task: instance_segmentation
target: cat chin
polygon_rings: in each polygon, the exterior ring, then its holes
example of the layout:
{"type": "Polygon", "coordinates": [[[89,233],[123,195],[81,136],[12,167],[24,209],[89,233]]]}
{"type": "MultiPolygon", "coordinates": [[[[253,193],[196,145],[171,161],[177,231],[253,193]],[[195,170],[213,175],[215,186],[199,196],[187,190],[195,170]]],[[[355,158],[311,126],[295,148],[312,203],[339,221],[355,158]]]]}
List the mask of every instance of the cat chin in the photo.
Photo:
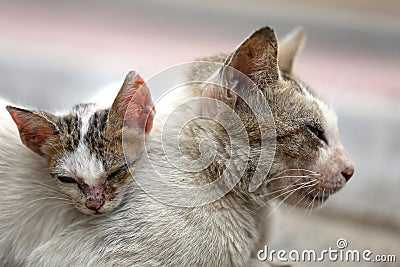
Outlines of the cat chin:
{"type": "Polygon", "coordinates": [[[332,177],[321,179],[319,183],[315,186],[306,189],[300,190],[293,195],[293,196],[288,198],[285,202],[295,206],[304,208],[311,209],[318,207],[325,203],[331,196],[339,191],[343,188],[345,184],[345,180],[341,177],[337,176],[338,177],[332,177]]]}
{"type": "Polygon", "coordinates": [[[280,175],[281,176],[271,178],[268,195],[270,200],[275,199],[279,202],[283,202],[292,206],[309,209],[313,209],[322,205],[330,198],[330,196],[336,193],[344,187],[346,183],[346,179],[338,173],[339,174],[323,174],[316,171],[301,169],[289,169],[289,170],[280,175]]]}
{"type": "Polygon", "coordinates": [[[76,207],[80,212],[86,215],[98,216],[106,214],[109,211],[104,211],[98,210],[100,211],[95,211],[88,209],[84,209],[80,207],[76,207]]]}
{"type": "Polygon", "coordinates": [[[120,204],[120,202],[114,201],[107,201],[99,210],[95,211],[87,208],[85,204],[79,203],[75,203],[75,206],[78,211],[86,215],[100,216],[101,215],[107,214],[111,212],[117,208],[120,204]]]}
{"type": "Polygon", "coordinates": [[[83,206],[79,204],[75,204],[76,209],[80,212],[86,215],[95,215],[96,213],[96,211],[91,210],[87,208],[83,205],[83,206]]]}
{"type": "Polygon", "coordinates": [[[291,205],[289,206],[294,206],[297,208],[301,208],[305,209],[310,210],[317,208],[321,206],[329,199],[331,195],[329,194],[315,194],[307,192],[299,192],[284,200],[285,203],[291,205]]]}
{"type": "Polygon", "coordinates": [[[82,204],[75,204],[76,209],[80,212],[86,215],[90,215],[97,216],[105,214],[112,210],[114,209],[112,208],[104,209],[103,207],[100,209],[96,211],[89,209],[84,205],[86,204],[80,205],[82,204]]]}

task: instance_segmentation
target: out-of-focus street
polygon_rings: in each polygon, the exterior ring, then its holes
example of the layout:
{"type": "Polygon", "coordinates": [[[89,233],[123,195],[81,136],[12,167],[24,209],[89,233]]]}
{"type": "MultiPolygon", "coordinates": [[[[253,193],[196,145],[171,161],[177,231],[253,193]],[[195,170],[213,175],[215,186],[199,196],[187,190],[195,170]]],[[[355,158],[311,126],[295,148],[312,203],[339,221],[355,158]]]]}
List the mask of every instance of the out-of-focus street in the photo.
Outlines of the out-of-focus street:
{"type": "MultiPolygon", "coordinates": [[[[51,110],[59,110],[87,100],[100,89],[115,81],[122,81],[129,69],[135,69],[148,78],[165,68],[201,57],[232,50],[255,29],[267,24],[274,26],[280,38],[297,26],[302,26],[307,32],[308,40],[296,66],[297,74],[335,107],[338,113],[342,140],[356,166],[356,174],[345,188],[329,200],[326,206],[310,214],[300,210],[289,213],[284,208],[280,217],[280,233],[272,243],[278,248],[324,248],[335,245],[337,238],[345,238],[353,248],[372,249],[375,253],[397,254],[398,264],[376,263],[372,266],[400,266],[400,2],[395,0],[381,1],[327,1],[307,0],[263,1],[259,0],[241,1],[204,0],[186,1],[163,1],[159,0],[141,1],[116,0],[82,1],[27,1],[0,1],[0,97],[22,105],[51,110]]],[[[163,92],[153,92],[153,96],[156,100],[163,92]]],[[[370,266],[366,264],[354,263],[354,266],[370,266]]]]}

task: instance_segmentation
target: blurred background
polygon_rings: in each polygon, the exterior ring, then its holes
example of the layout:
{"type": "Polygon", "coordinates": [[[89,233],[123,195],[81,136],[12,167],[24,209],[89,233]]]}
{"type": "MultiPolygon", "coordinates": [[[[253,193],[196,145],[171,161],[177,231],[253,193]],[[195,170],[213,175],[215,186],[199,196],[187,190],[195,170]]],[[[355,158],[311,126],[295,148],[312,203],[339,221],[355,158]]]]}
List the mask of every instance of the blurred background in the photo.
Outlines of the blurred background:
{"type": "MultiPolygon", "coordinates": [[[[297,74],[333,105],[338,113],[343,143],[355,162],[356,173],[345,189],[331,198],[323,208],[311,213],[283,207],[278,218],[279,228],[270,246],[274,249],[324,249],[336,246],[337,238],[346,238],[351,249],[370,249],[377,254],[397,254],[397,263],[371,263],[353,264],[359,266],[400,266],[400,1],[350,0],[268,0],[213,0],[171,1],[153,0],[131,1],[127,0],[11,1],[0,1],[0,96],[17,104],[51,111],[69,108],[73,104],[87,100],[100,89],[115,81],[122,81],[128,70],[135,69],[148,78],[165,68],[201,57],[232,50],[253,31],[263,25],[272,25],[280,38],[297,26],[303,26],[309,38],[296,66],[297,74]]],[[[334,264],[327,263],[322,266],[347,266],[352,264],[338,263],[334,264]]],[[[155,100],[163,92],[153,92],[155,100]]]]}

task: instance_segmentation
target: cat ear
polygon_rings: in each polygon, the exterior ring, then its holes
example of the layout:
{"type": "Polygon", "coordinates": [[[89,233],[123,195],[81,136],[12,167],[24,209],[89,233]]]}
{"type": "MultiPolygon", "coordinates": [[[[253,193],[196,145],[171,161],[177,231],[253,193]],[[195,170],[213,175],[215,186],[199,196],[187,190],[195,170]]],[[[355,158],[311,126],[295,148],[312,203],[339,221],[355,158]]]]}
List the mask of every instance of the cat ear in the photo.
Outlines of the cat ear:
{"type": "MultiPolygon", "coordinates": [[[[276,82],[280,77],[280,73],[278,65],[278,41],[275,31],[269,27],[263,27],[252,34],[227,58],[221,71],[224,85],[233,88],[239,83],[247,83],[249,79],[254,83],[261,88],[265,87],[265,84],[276,82]],[[247,76],[243,82],[243,73],[247,76]]],[[[234,107],[237,100],[236,94],[213,84],[205,85],[202,96],[220,101],[232,108],[234,107]]],[[[203,115],[216,114],[217,108],[215,101],[208,101],[203,103],[203,115]]]]}
{"type": "Polygon", "coordinates": [[[301,50],[304,44],[305,40],[305,31],[301,28],[297,28],[285,36],[279,44],[279,53],[278,51],[279,66],[280,70],[287,73],[292,74],[293,70],[294,61],[301,50]]]}
{"type": "Polygon", "coordinates": [[[134,71],[130,71],[127,75],[123,84],[110,110],[108,123],[114,127],[122,128],[123,124],[127,125],[129,127],[138,127],[148,133],[151,131],[155,111],[150,92],[143,78],[139,74],[134,71]]]}
{"type": "Polygon", "coordinates": [[[278,40],[275,31],[269,27],[264,27],[256,31],[235,50],[228,58],[224,64],[227,65],[242,72],[255,82],[258,85],[277,81],[280,77],[278,62],[278,40]]]}
{"type": "Polygon", "coordinates": [[[52,138],[56,138],[57,132],[57,126],[47,118],[44,115],[30,111],[10,106],[5,107],[9,113],[16,124],[20,134],[21,141],[31,150],[40,156],[44,156],[43,146],[48,140],[52,138]]]}

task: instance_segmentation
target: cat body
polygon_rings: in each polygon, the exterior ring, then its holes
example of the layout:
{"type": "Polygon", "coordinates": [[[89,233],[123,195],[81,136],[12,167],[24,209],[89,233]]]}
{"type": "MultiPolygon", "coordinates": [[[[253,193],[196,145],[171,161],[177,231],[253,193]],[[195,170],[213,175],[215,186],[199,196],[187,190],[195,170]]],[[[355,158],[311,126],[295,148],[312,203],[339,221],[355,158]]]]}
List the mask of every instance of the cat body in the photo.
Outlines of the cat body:
{"type": "Polygon", "coordinates": [[[217,74],[224,73],[229,85],[236,88],[233,93],[210,84],[201,89],[185,90],[187,103],[183,97],[175,104],[181,107],[168,124],[168,129],[163,128],[167,115],[162,112],[172,108],[159,106],[154,128],[148,137],[146,152],[136,164],[135,182],[129,183],[128,192],[120,207],[106,216],[94,217],[89,221],[79,220],[74,225],[54,234],[49,241],[38,246],[26,259],[25,266],[62,266],[66,265],[87,266],[246,266],[255,262],[254,256],[265,235],[263,218],[265,205],[276,199],[307,207],[320,205],[333,193],[340,189],[353,173],[352,165],[340,144],[334,115],[330,108],[292,74],[293,60],[301,44],[302,32],[297,32],[281,43],[278,66],[278,42],[274,31],[267,26],[255,32],[226,59],[217,74]],[[261,155],[265,152],[261,142],[269,139],[271,133],[276,133],[276,150],[269,171],[265,172],[261,183],[249,190],[261,155]],[[277,131],[259,127],[250,111],[253,107],[269,121],[269,113],[273,116],[277,131]],[[237,127],[229,113],[213,102],[191,101],[199,95],[221,102],[239,117],[243,127],[237,127]],[[226,122],[224,129],[210,120],[203,120],[205,113],[226,122]],[[207,166],[197,171],[190,171],[195,164],[185,164],[188,159],[199,164],[211,160],[207,166]],[[227,170],[225,179],[210,190],[205,190],[209,184],[213,184],[227,170]],[[249,96],[247,104],[238,97],[239,93],[249,96]],[[247,80],[238,75],[231,69],[236,69],[247,76],[247,80]],[[264,111],[265,100],[269,104],[271,113],[264,111]],[[246,133],[249,141],[247,147],[242,135],[246,133]],[[246,87],[249,78],[256,86],[246,87]],[[171,149],[171,154],[166,157],[164,149],[171,149]],[[176,128],[180,131],[177,144],[176,128]],[[215,152],[210,159],[207,152],[215,152]],[[226,133],[235,133],[231,137],[226,133]]]}
{"type": "MultiPolygon", "coordinates": [[[[255,32],[227,58],[219,73],[226,73],[230,84],[241,86],[247,81],[235,80],[236,74],[227,67],[240,70],[257,85],[256,95],[247,106],[235,95],[212,85],[199,88],[186,89],[182,94],[188,97],[177,97],[176,105],[181,107],[169,122],[169,130],[163,127],[167,117],[163,110],[171,110],[171,106],[158,106],[158,117],[146,148],[146,153],[138,163],[134,183],[130,183],[130,193],[120,208],[107,216],[95,218],[89,223],[83,221],[73,229],[68,229],[56,235],[48,242],[34,251],[27,260],[27,266],[67,265],[71,263],[80,266],[243,266],[262,263],[254,260],[258,247],[265,237],[265,205],[276,198],[294,205],[313,207],[320,205],[332,194],[339,190],[353,174],[354,170],[348,157],[340,144],[334,114],[328,106],[294,76],[292,70],[293,60],[302,43],[303,35],[301,31],[297,31],[281,43],[280,61],[278,66],[278,43],[274,31],[267,26],[255,32]],[[263,131],[249,114],[249,107],[261,108],[266,98],[270,106],[276,126],[276,152],[269,172],[265,172],[260,185],[250,192],[249,188],[258,157],[264,151],[260,144],[263,131]],[[245,153],[246,147],[241,138],[232,139],[226,132],[238,130],[237,124],[231,124],[227,113],[211,104],[206,106],[202,101],[190,101],[200,95],[222,102],[238,115],[250,140],[250,154],[245,153]],[[205,152],[216,151],[208,166],[196,172],[184,169],[186,159],[197,160],[208,156],[205,152]],[[224,181],[216,186],[214,191],[201,190],[201,186],[215,182],[226,169],[230,157],[235,160],[224,181]],[[221,117],[228,123],[224,129],[208,120],[201,120],[205,113],[221,117]],[[172,153],[167,159],[164,149],[172,148],[172,153]],[[218,196],[219,192],[233,185],[232,189],[218,196]],[[174,129],[180,129],[178,143],[174,129]],[[202,141],[207,139],[212,140],[214,145],[202,141]],[[239,172],[245,165],[245,173],[239,172]],[[185,187],[196,187],[187,191],[185,187]],[[200,120],[190,120],[194,116],[200,120]],[[216,196],[212,201],[206,201],[216,196]]],[[[207,70],[194,70],[193,74],[203,76],[207,70]]]]}
{"type": "MultiPolygon", "coordinates": [[[[142,121],[137,123],[137,119],[124,118],[127,106],[123,105],[123,115],[112,118],[126,98],[141,100],[140,104],[151,101],[150,96],[139,95],[147,90],[136,86],[135,79],[141,84],[141,77],[132,72],[128,76],[112,108],[102,108],[94,104],[81,104],[74,107],[71,111],[54,115],[49,113],[32,111],[7,106],[7,102],[1,99],[0,120],[0,189],[0,261],[3,266],[18,266],[23,264],[29,254],[36,248],[51,239],[56,233],[73,226],[78,221],[90,221],[93,217],[84,214],[100,215],[111,211],[119,205],[131,176],[127,168],[120,169],[120,166],[126,166],[118,133],[124,127],[128,131],[135,131],[137,158],[141,154],[145,133],[141,134],[142,121]],[[107,127],[112,127],[113,139],[106,132],[107,127]],[[132,126],[122,126],[124,120],[132,126]]],[[[135,167],[132,162],[131,171],[135,167]]]]}
{"type": "MultiPolygon", "coordinates": [[[[63,266],[72,263],[77,266],[245,266],[250,258],[251,254],[260,238],[259,214],[255,212],[251,202],[245,199],[238,201],[234,194],[230,194],[214,202],[204,206],[190,208],[172,206],[161,202],[144,191],[136,184],[132,182],[128,195],[120,208],[104,217],[93,218],[89,223],[83,221],[72,228],[66,229],[56,235],[48,242],[35,250],[28,259],[28,266],[49,266],[53,264],[63,266]]],[[[134,176],[141,175],[148,177],[157,175],[148,161],[142,160],[137,163],[137,170],[134,176]]],[[[164,159],[164,155],[158,153],[160,143],[151,138],[148,142],[148,152],[155,158],[164,159]]],[[[196,183],[200,177],[194,178],[192,174],[183,175],[179,173],[179,181],[186,179],[189,184],[196,183]]],[[[157,137],[157,133],[152,132],[152,136],[157,137]]],[[[156,124],[153,131],[158,131],[156,124]]],[[[157,184],[151,183],[154,188],[157,184]]],[[[158,161],[154,164],[165,162],[158,161]]]]}

